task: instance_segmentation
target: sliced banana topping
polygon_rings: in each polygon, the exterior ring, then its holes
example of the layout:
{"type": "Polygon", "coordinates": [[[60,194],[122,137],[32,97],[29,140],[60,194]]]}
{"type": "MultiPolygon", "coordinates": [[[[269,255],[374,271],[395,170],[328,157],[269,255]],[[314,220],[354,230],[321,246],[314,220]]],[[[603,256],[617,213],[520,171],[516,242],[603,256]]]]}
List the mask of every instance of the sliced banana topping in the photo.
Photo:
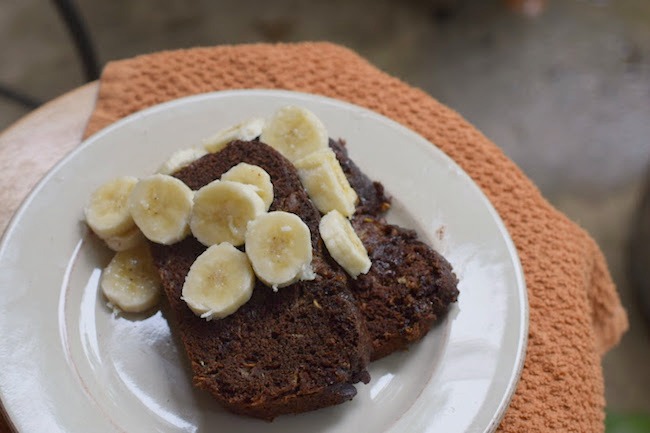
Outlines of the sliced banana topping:
{"type": "Polygon", "coordinates": [[[203,142],[204,147],[208,152],[213,153],[219,152],[231,142],[237,140],[250,141],[260,136],[265,125],[265,119],[261,118],[253,118],[218,132],[214,135],[203,142]]]}
{"type": "Polygon", "coordinates": [[[311,237],[309,227],[296,215],[288,212],[276,211],[259,216],[249,224],[246,236],[246,253],[249,257],[256,275],[264,283],[275,290],[293,283],[301,279],[312,279],[316,277],[311,268],[312,252],[311,237]]]}
{"type": "Polygon", "coordinates": [[[265,206],[265,210],[268,210],[273,201],[274,195],[273,187],[270,176],[265,170],[258,166],[245,163],[239,163],[233,167],[221,176],[221,180],[237,182],[254,186],[257,193],[264,202],[265,206]]]}
{"type": "Polygon", "coordinates": [[[334,260],[351,276],[355,278],[360,274],[364,274],[368,272],[371,266],[371,262],[366,249],[351,225],[350,221],[337,211],[333,210],[322,217],[319,226],[320,233],[328,251],[334,260]]]}
{"type": "Polygon", "coordinates": [[[358,196],[349,183],[333,151],[328,148],[313,153],[295,162],[301,181],[313,203],[321,213],[325,214],[335,209],[347,218],[354,213],[358,196]]]}
{"type": "Polygon", "coordinates": [[[191,189],[180,180],[168,175],[160,174],[155,174],[139,181],[133,190],[128,200],[129,209],[135,222],[147,239],[157,243],[168,245],[180,241],[190,233],[188,223],[192,209],[193,193],[191,189]]]}
{"type": "Polygon", "coordinates": [[[187,166],[207,154],[207,151],[198,147],[191,147],[193,148],[180,149],[173,153],[168,160],[164,162],[158,170],[158,173],[163,174],[171,174],[187,166]]]}
{"type": "Polygon", "coordinates": [[[145,241],[145,237],[141,231],[137,226],[133,226],[135,227],[122,235],[113,236],[108,238],[104,240],[107,246],[114,251],[118,252],[121,251],[125,251],[134,248],[145,241]]]}
{"type": "Polygon", "coordinates": [[[190,222],[191,231],[200,242],[207,246],[227,242],[236,246],[243,245],[248,223],[260,215],[266,212],[266,206],[253,186],[237,182],[216,180],[198,190],[194,197],[194,204],[190,222]]]}
{"type": "Polygon", "coordinates": [[[184,283],[182,291],[182,298],[196,315],[209,320],[217,318],[223,318],[233,313],[251,298],[255,280],[253,270],[246,254],[238,250],[228,242],[217,245],[213,245],[200,255],[191,266],[184,283]]]}
{"type": "Polygon", "coordinates": [[[143,243],[137,247],[129,250],[116,253],[112,260],[104,270],[100,282],[100,286],[104,295],[113,306],[123,311],[135,313],[146,311],[157,304],[160,294],[161,281],[153,262],[148,245],[143,243]]]}
{"type": "Polygon", "coordinates": [[[287,106],[278,110],[267,123],[259,139],[275,149],[292,162],[296,161],[318,150],[328,147],[328,135],[325,126],[315,114],[304,108],[293,106],[287,106]]]}
{"type": "Polygon", "coordinates": [[[93,192],[85,209],[85,216],[87,224],[98,237],[105,239],[115,236],[120,236],[125,234],[136,226],[130,214],[127,204],[128,197],[137,183],[139,179],[129,176],[124,176],[112,180],[104,184],[93,192]]]}
{"type": "Polygon", "coordinates": [[[250,299],[257,278],[274,290],[302,280],[311,280],[317,277],[312,267],[312,246],[310,229],[298,215],[280,211],[267,213],[274,199],[274,190],[270,176],[262,167],[241,162],[215,180],[194,193],[186,184],[170,175],[209,153],[219,152],[232,141],[260,139],[281,153],[295,165],[302,183],[318,210],[325,215],[320,222],[320,234],[331,256],[354,278],[369,271],[371,264],[367,251],[347,218],[353,214],[358,199],[333,151],[329,148],[327,130],[315,114],[301,107],[285,106],[274,113],[270,119],[254,118],[221,131],[203,142],[203,146],[177,150],[159,168],[158,173],[140,180],[134,177],[121,177],[103,185],[94,192],[84,211],[88,225],[116,254],[104,270],[100,285],[105,296],[116,308],[126,312],[142,312],[155,305],[160,295],[161,282],[145,239],[168,245],[178,242],[191,233],[208,248],[191,266],[182,289],[182,298],[195,314],[207,320],[224,318],[233,313],[250,299]],[[245,244],[245,253],[235,248],[245,244]]]}

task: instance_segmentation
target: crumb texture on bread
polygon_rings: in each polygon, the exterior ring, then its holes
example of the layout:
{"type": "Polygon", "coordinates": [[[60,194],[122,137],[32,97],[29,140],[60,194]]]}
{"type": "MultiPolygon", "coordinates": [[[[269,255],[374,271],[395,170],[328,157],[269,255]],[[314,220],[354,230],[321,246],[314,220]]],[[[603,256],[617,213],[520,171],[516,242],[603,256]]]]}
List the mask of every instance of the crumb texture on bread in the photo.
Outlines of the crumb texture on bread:
{"type": "Polygon", "coordinates": [[[295,213],[308,225],[311,234],[315,280],[299,282],[275,292],[258,281],[250,300],[233,314],[223,319],[208,322],[194,315],[181,298],[183,283],[192,263],[206,248],[192,237],[171,246],[152,244],[154,259],[162,279],[164,291],[173,312],[173,320],[191,363],[195,385],[209,392],[226,408],[232,412],[269,420],[283,414],[303,412],[341,403],[356,396],[355,382],[368,382],[370,378],[366,368],[368,361],[381,358],[422,338],[458,297],[457,280],[449,263],[433,249],[417,239],[416,232],[386,223],[383,217],[391,205],[382,185],[369,179],[349,157],[343,141],[329,141],[359,201],[352,223],[373,262],[369,272],[352,280],[331,258],[320,237],[318,228],[321,215],[309,199],[292,164],[272,148],[258,141],[235,141],[217,154],[209,154],[173,174],[196,191],[241,162],[260,166],[269,173],[274,190],[274,199],[270,209],[295,213]]]}
{"type": "Polygon", "coordinates": [[[233,412],[270,420],[279,415],[312,410],[349,400],[357,393],[353,383],[370,381],[366,369],[370,354],[370,341],[364,320],[348,287],[346,275],[327,258],[318,232],[319,214],[309,200],[292,165],[273,149],[259,142],[236,141],[218,153],[207,155],[174,174],[194,190],[216,179],[233,166],[243,161],[263,168],[271,176],[275,197],[270,209],[297,213],[310,228],[314,255],[313,266],[317,276],[315,280],[297,283],[276,292],[258,282],[249,301],[236,312],[222,320],[206,321],[194,315],[181,298],[182,285],[192,263],[206,248],[192,237],[172,246],[152,245],[155,262],[162,278],[164,291],[173,313],[173,319],[191,363],[195,385],[210,392],[223,406],[233,412]]]}
{"type": "Polygon", "coordinates": [[[426,335],[434,323],[446,313],[451,303],[455,302],[458,296],[457,279],[448,261],[431,247],[418,240],[415,232],[385,222],[383,216],[390,205],[390,200],[386,195],[382,185],[369,179],[349,157],[343,140],[330,140],[330,146],[334,150],[348,180],[359,196],[359,203],[351,223],[367,250],[372,263],[370,271],[350,281],[350,286],[365,319],[372,342],[371,360],[376,360],[399,350],[403,350],[426,335]]]}
{"type": "Polygon", "coordinates": [[[356,215],[353,219],[352,224],[367,249],[373,265],[367,274],[359,276],[352,284],[354,295],[365,319],[372,341],[372,360],[379,359],[396,351],[405,349],[409,344],[422,338],[436,321],[447,312],[449,305],[458,299],[457,280],[448,261],[429,246],[418,240],[414,231],[391,225],[367,215],[356,215]]]}

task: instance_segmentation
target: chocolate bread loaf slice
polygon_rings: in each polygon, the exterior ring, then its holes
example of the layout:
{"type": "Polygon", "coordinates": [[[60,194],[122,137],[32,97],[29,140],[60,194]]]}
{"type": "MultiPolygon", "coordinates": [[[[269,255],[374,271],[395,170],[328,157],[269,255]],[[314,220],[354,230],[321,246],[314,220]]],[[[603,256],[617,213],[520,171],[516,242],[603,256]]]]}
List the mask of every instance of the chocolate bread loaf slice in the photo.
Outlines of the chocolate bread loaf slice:
{"type": "Polygon", "coordinates": [[[379,359],[396,351],[406,349],[409,344],[422,338],[430,329],[433,324],[446,313],[451,303],[456,302],[458,294],[457,280],[448,261],[429,246],[418,240],[415,232],[385,222],[372,216],[362,214],[353,216],[352,224],[367,250],[373,265],[367,274],[358,276],[356,280],[352,280],[350,286],[365,319],[372,342],[371,360],[379,359]]]}
{"type": "Polygon", "coordinates": [[[334,151],[348,180],[359,196],[359,203],[351,223],[367,250],[372,263],[370,271],[350,280],[350,286],[365,319],[372,342],[371,360],[379,359],[397,350],[403,350],[411,343],[422,338],[439,318],[446,313],[451,303],[458,299],[457,280],[448,261],[429,246],[418,240],[415,232],[385,222],[382,216],[390,206],[390,201],[386,196],[382,185],[369,179],[349,157],[343,141],[330,140],[330,146],[334,151]]]}
{"type": "Polygon", "coordinates": [[[257,165],[269,172],[274,188],[275,197],[270,209],[295,213],[303,219],[311,231],[315,280],[299,282],[275,292],[257,281],[250,300],[232,315],[220,320],[206,321],[194,315],[181,298],[183,283],[192,263],[206,248],[192,237],[171,246],[152,244],[154,260],[163,282],[163,288],[173,314],[174,327],[179,334],[191,363],[195,385],[210,392],[225,408],[236,413],[270,420],[281,414],[304,412],[350,400],[357,393],[353,383],[370,381],[366,369],[370,353],[370,341],[364,320],[348,287],[347,277],[326,253],[318,231],[320,215],[307,196],[291,163],[271,148],[259,142],[235,141],[217,154],[207,155],[174,174],[194,190],[218,178],[233,166],[241,162],[257,165]]]}

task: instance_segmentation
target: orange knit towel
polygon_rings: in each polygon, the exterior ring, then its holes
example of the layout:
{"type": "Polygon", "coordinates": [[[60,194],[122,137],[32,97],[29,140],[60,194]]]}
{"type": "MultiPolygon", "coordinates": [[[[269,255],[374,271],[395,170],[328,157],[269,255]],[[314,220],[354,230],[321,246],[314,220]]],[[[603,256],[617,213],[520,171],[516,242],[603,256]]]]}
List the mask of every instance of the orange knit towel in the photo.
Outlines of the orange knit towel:
{"type": "Polygon", "coordinates": [[[226,46],[165,52],[109,63],[103,72],[97,105],[86,130],[86,136],[127,115],[152,105],[188,95],[225,89],[256,88],[286,89],[324,95],[366,107],[393,119],[414,130],[442,149],[470,175],[492,202],[505,223],[515,243],[525,272],[530,306],[529,344],[523,373],[515,395],[498,431],[505,432],[603,432],[604,394],[601,361],[602,354],[616,344],[627,327],[627,319],[601,253],[593,240],[583,231],[550,205],[531,182],[498,148],[459,115],[424,93],[380,71],[354,53],[342,47],[325,43],[304,43],[292,45],[265,45],[226,46]]]}

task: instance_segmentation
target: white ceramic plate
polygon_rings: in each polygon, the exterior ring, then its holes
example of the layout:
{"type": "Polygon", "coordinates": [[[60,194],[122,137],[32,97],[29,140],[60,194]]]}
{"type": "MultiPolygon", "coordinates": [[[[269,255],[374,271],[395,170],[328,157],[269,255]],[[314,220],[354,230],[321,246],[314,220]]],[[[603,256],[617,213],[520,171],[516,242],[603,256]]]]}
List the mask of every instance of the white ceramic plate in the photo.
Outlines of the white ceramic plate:
{"type": "Polygon", "coordinates": [[[31,193],[6,231],[0,249],[0,396],[5,410],[18,432],[148,432],[308,432],[486,432],[495,430],[514,391],[524,359],[528,317],[525,284],[516,251],[498,215],[476,185],[454,162],[423,138],[396,123],[367,110],[335,100],[291,92],[254,90],[211,93],[170,102],[135,114],[96,134],[58,164],[31,193]],[[270,423],[232,415],[219,408],[206,393],[192,389],[188,366],[161,312],[145,317],[113,316],[98,291],[100,271],[110,259],[110,253],[90,236],[82,220],[82,209],[93,188],[118,175],[144,176],[153,172],[173,150],[193,145],[220,129],[252,116],[266,115],[288,103],[310,108],[324,121],[331,136],[346,138],[351,156],[370,177],[381,181],[395,200],[390,220],[415,229],[450,260],[459,278],[460,298],[447,317],[407,352],[396,354],[370,365],[371,383],[357,386],[358,394],[352,402],[305,414],[281,417],[270,423]]]}

